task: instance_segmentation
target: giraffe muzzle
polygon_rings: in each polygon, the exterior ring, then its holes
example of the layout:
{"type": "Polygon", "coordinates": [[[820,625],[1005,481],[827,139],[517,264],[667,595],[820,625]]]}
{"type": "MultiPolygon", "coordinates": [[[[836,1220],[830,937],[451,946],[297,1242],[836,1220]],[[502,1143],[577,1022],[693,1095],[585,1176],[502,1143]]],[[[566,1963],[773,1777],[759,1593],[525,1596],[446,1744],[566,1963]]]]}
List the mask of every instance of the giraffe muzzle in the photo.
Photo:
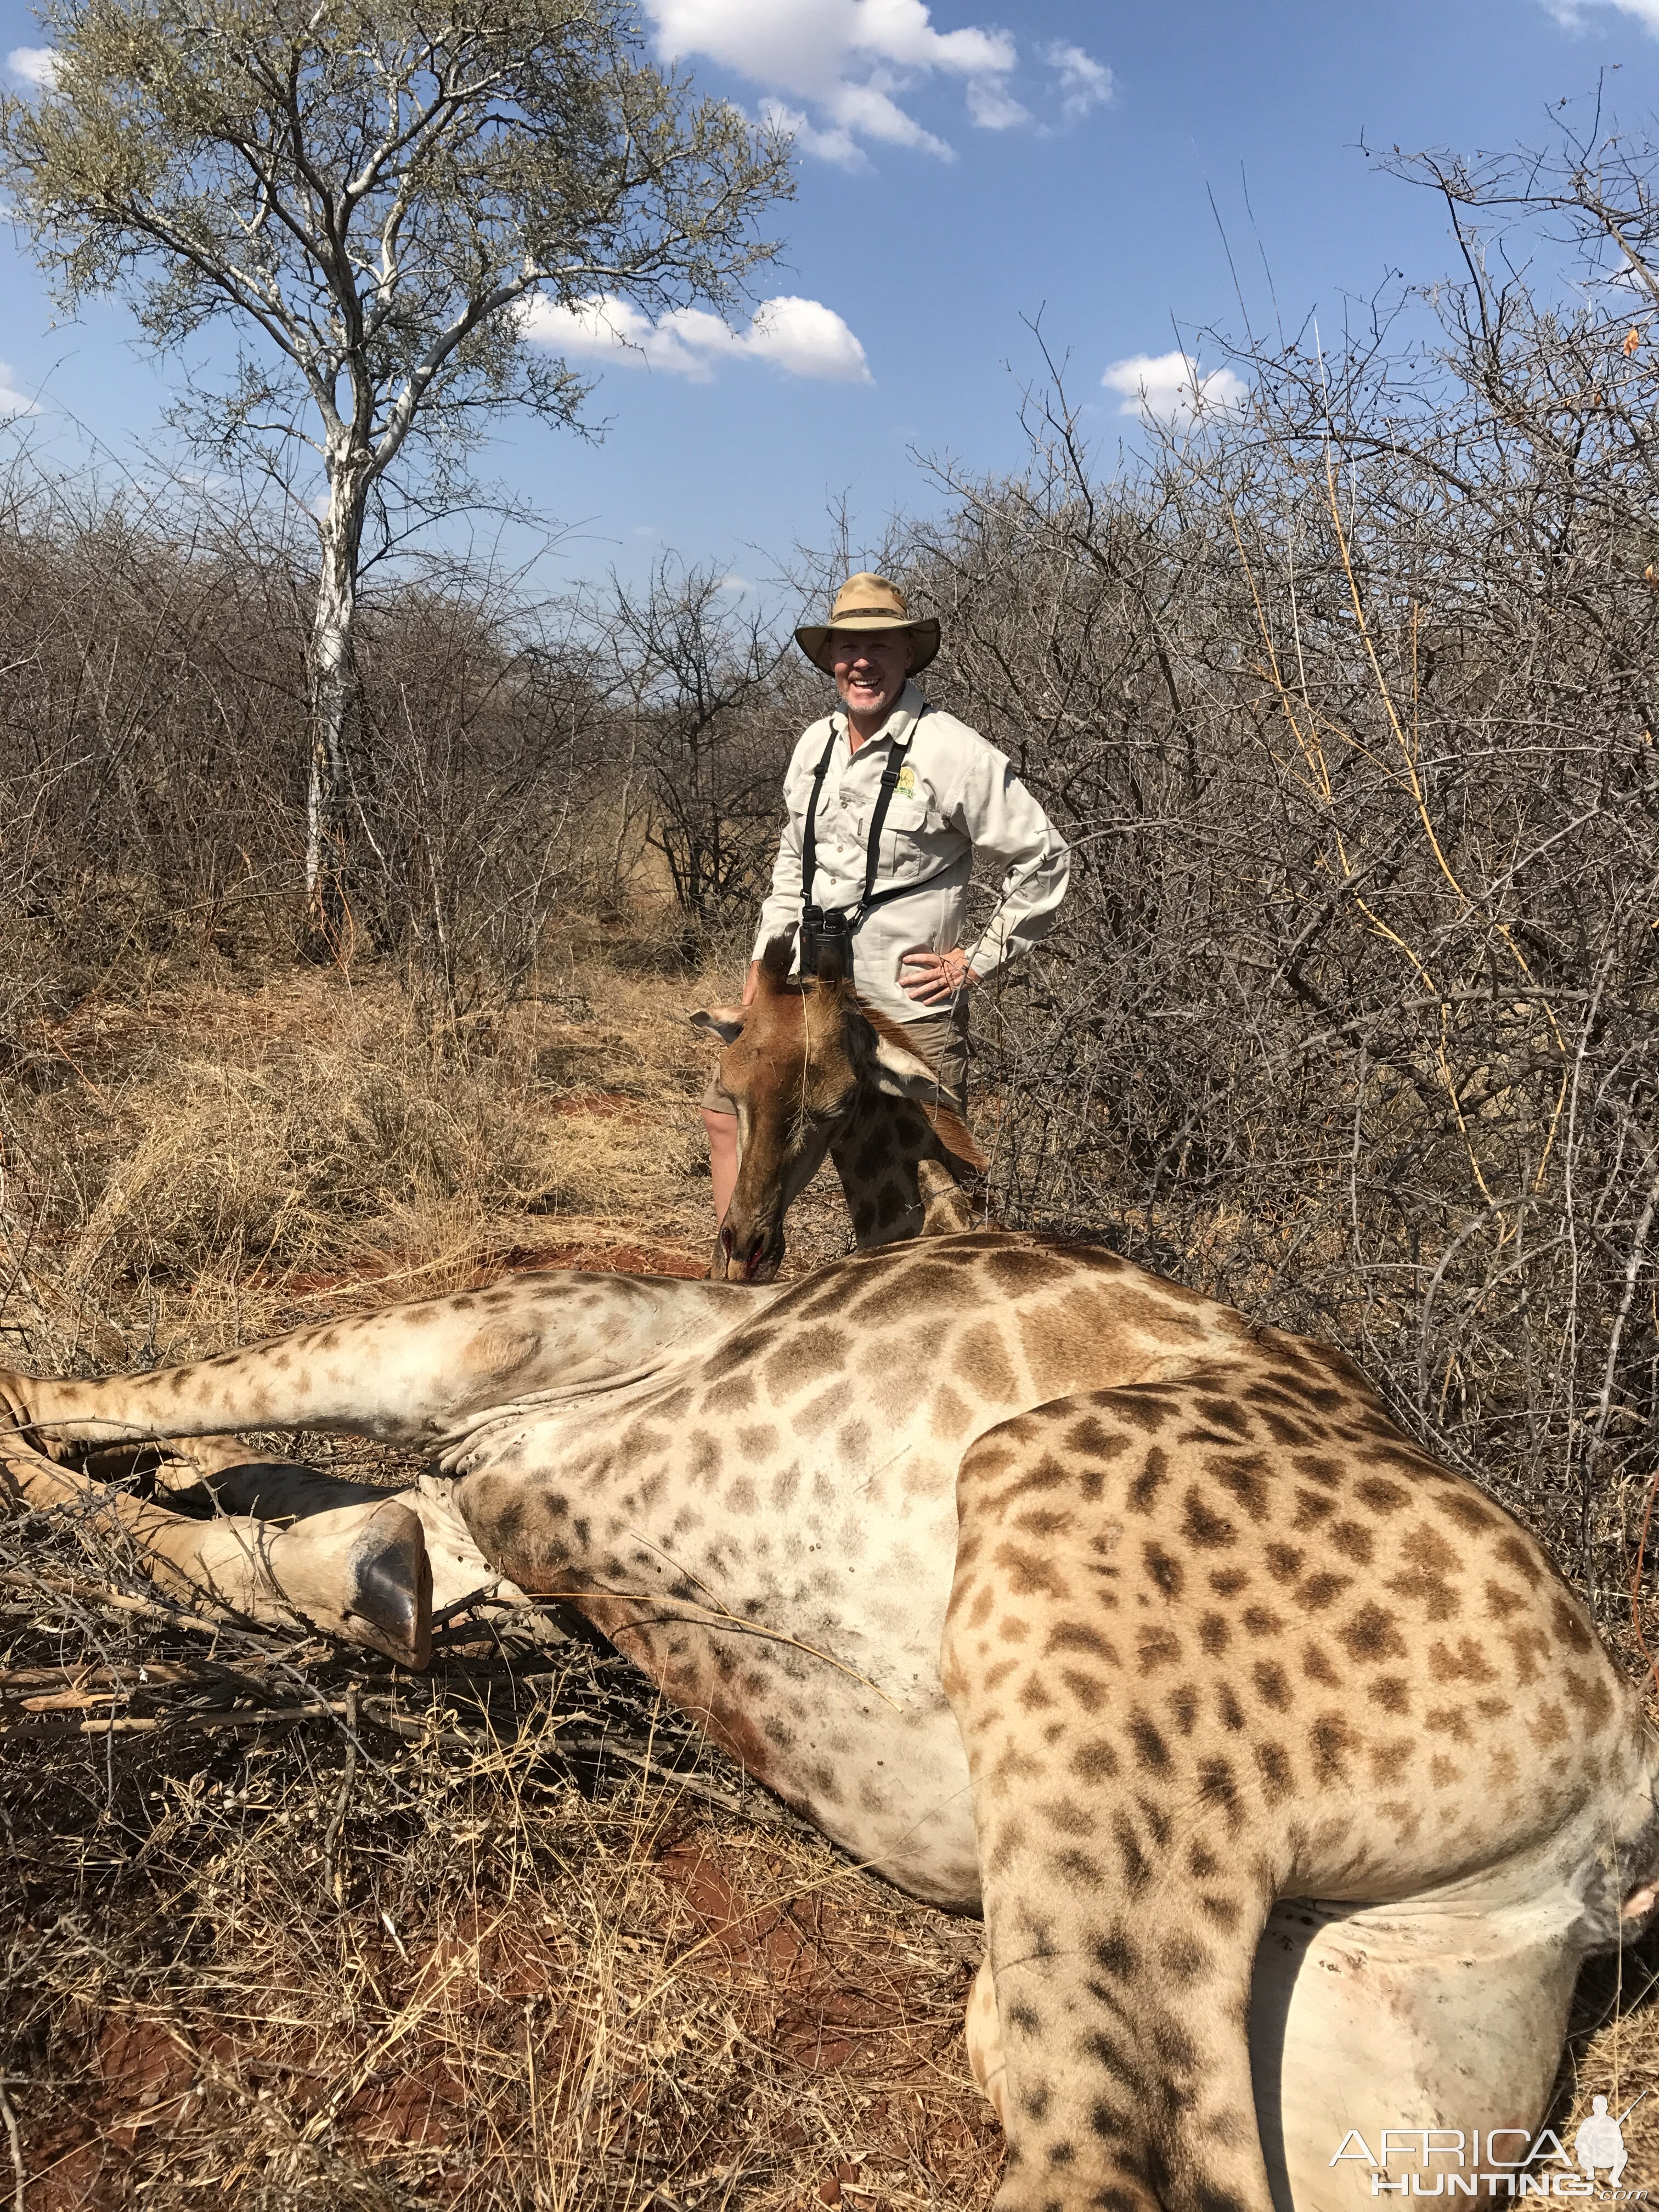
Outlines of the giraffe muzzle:
{"type": "Polygon", "coordinates": [[[764,1284],[776,1276],[783,1255],[784,1243],[780,1228],[763,1226],[747,1233],[735,1231],[729,1221],[720,1228],[719,1243],[721,1267],[720,1271],[726,1279],[764,1284]]]}

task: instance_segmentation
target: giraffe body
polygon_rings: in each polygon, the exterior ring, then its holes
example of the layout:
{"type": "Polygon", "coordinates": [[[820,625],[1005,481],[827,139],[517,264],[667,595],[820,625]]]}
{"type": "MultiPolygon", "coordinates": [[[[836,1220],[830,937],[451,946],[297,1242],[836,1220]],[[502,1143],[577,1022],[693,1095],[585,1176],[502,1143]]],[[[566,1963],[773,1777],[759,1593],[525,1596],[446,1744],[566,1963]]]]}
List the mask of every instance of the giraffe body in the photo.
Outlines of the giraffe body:
{"type": "Polygon", "coordinates": [[[1498,1508],[1410,1443],[1352,1364],[1093,1249],[987,1231],[862,1253],[782,1287],[544,1279],[343,1322],[167,1375],[90,1384],[0,1378],[15,1417],[70,1451],[76,1439],[306,1423],[433,1442],[454,1476],[452,1508],[491,1569],[526,1591],[568,1595],[714,1736],[853,1854],[920,1896],[985,1916],[989,1960],[969,2020],[974,2063],[1009,2133],[1004,2212],[1096,2206],[1335,2212],[1368,2196],[1366,2169],[1329,2165],[1348,2128],[1534,2125],[1549,2088],[1578,1960],[1637,1925],[1657,1872],[1653,1746],[1637,1702],[1540,1548],[1498,1508]]]}

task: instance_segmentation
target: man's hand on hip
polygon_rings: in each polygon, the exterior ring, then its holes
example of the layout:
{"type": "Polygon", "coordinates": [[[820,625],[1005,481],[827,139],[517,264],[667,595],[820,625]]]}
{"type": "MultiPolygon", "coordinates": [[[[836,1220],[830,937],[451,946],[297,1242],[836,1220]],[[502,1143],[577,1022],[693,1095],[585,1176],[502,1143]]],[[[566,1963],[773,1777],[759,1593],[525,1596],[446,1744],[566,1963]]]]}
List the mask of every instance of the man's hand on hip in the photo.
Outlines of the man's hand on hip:
{"type": "Polygon", "coordinates": [[[966,952],[959,947],[943,952],[915,951],[902,956],[901,981],[907,995],[924,1005],[938,1005],[950,1001],[975,981],[966,952]]]}

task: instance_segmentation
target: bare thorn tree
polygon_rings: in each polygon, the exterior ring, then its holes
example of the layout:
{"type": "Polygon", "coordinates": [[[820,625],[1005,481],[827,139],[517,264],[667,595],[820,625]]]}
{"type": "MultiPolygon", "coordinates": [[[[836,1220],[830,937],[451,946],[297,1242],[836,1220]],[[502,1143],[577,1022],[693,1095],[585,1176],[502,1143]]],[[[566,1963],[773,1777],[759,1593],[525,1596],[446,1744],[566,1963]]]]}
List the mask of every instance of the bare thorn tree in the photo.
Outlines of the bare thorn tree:
{"type": "Polygon", "coordinates": [[[641,773],[649,796],[645,841],[663,856],[678,909],[695,929],[750,909],[759,895],[775,844],[778,793],[791,732],[787,667],[765,612],[735,596],[718,562],[689,568],[666,558],[657,564],[643,589],[630,590],[613,577],[609,603],[598,611],[596,626],[614,665],[608,689],[622,715],[631,770],[641,773]]]}
{"type": "Polygon", "coordinates": [[[352,644],[366,525],[380,505],[410,496],[413,468],[446,505],[459,495],[454,463],[493,414],[517,404],[556,423],[574,422],[586,388],[562,362],[526,343],[532,295],[565,302],[605,294],[655,309],[690,299],[726,304],[745,270],[775,251],[753,228],[765,205],[790,191],[787,141],[645,62],[623,0],[51,0],[41,18],[55,44],[51,84],[37,97],[0,101],[0,172],[67,308],[109,289],[131,299],[152,343],[175,349],[220,319],[235,325],[240,360],[232,386],[196,426],[210,441],[252,444],[271,459],[302,434],[319,456],[327,484],[317,523],[319,577],[311,650],[307,942],[318,953],[337,947],[350,917],[347,851],[363,771],[362,692],[352,644]]]}

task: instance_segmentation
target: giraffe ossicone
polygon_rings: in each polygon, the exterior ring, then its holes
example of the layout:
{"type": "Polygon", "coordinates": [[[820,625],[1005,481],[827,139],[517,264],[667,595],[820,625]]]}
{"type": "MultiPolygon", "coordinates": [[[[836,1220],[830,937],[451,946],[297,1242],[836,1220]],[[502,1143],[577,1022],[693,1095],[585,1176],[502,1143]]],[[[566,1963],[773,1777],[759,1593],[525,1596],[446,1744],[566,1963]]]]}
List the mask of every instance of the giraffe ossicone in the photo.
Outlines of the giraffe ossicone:
{"type": "MultiPolygon", "coordinates": [[[[1364,2172],[1333,2160],[1347,2130],[1534,2128],[1549,2097],[1579,1961],[1637,1933],[1659,1882],[1658,1751],[1638,1700],[1538,1543],[1473,1484],[1421,1451],[1353,1364],[1085,1245],[982,1231],[862,1251],[787,1285],[548,1274],[345,1319],[175,1370],[88,1382],[0,1375],[15,1480],[88,1483],[73,1462],[117,1440],[307,1426],[426,1444],[448,1472],[408,1525],[444,1534],[443,1575],[573,1600],[672,1700],[830,1838],[914,1894],[985,1918],[988,1958],[968,2020],[974,2067],[1007,2130],[1003,2211],[1341,2212],[1365,2194],[1364,2172]]],[[[233,1502],[279,1510],[278,1483],[263,1469],[233,1502]]],[[[320,1585],[309,1584],[350,1634],[349,1607],[320,1585]]]]}

